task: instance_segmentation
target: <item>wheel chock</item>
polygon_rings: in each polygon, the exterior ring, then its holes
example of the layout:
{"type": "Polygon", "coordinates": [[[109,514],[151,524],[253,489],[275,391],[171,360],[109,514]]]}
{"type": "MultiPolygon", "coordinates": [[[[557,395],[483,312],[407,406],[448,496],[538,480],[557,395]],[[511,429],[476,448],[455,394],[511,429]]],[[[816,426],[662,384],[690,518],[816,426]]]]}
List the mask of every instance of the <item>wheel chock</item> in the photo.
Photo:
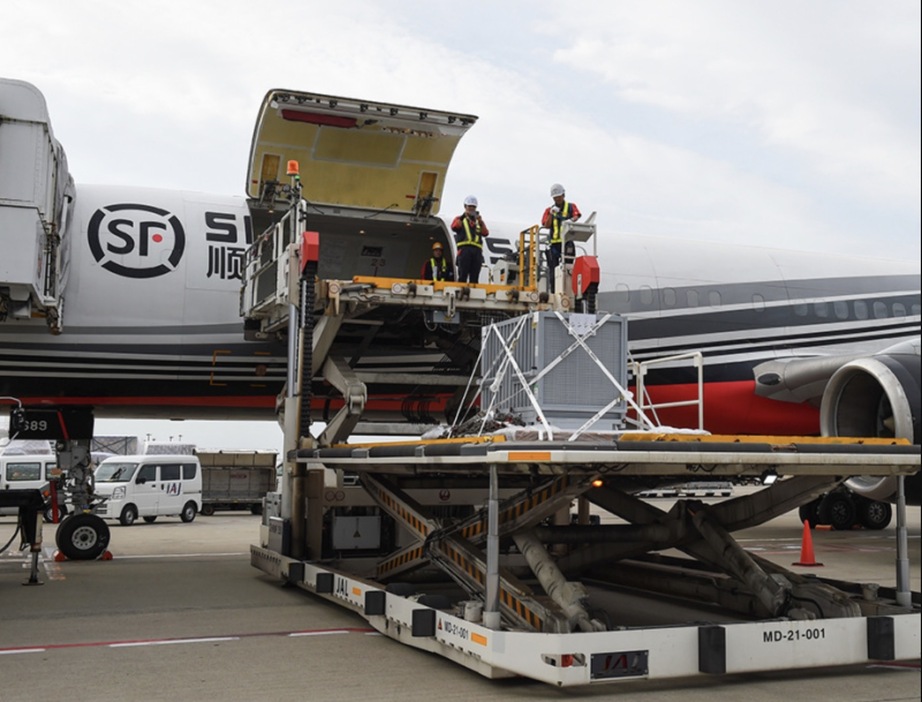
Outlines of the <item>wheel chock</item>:
{"type": "Polygon", "coordinates": [[[59,550],[55,550],[53,556],[53,560],[56,562],[62,562],[67,560],[67,557],[59,550]]]}

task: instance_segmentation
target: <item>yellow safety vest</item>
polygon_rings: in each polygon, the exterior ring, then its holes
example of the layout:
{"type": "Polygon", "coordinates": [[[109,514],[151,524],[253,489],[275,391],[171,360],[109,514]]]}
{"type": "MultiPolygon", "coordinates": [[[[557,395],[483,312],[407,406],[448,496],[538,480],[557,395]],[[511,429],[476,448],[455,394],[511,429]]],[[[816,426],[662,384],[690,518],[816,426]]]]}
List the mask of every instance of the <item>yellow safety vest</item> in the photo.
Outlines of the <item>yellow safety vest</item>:
{"type": "Polygon", "coordinates": [[[434,257],[430,259],[430,264],[432,275],[434,280],[445,280],[445,274],[447,270],[447,262],[445,258],[441,258],[438,262],[434,257]]]}
{"type": "Polygon", "coordinates": [[[552,220],[550,228],[551,231],[550,244],[557,244],[562,243],[560,228],[561,222],[569,217],[570,209],[570,203],[565,201],[563,207],[558,215],[552,215],[552,220]]]}
{"type": "Polygon", "coordinates": [[[475,227],[473,233],[470,227],[470,218],[465,215],[462,219],[463,224],[466,235],[466,241],[457,242],[457,246],[475,246],[482,249],[482,241],[480,221],[476,221],[475,227]]]}

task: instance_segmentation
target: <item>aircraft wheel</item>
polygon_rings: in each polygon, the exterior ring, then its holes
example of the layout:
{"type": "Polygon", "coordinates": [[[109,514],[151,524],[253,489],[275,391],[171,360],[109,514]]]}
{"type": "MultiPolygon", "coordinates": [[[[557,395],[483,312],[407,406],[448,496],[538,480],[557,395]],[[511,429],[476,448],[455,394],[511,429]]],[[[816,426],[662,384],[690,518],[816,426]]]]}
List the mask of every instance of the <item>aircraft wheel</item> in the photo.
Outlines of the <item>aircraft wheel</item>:
{"type": "Polygon", "coordinates": [[[823,498],[818,498],[801,506],[798,512],[801,523],[807,521],[811,529],[816,527],[816,525],[820,523],[819,508],[823,498]]]}
{"type": "Polygon", "coordinates": [[[195,517],[197,512],[195,503],[190,501],[185,504],[180,515],[182,522],[188,523],[193,521],[195,517]]]}
{"type": "Polygon", "coordinates": [[[92,514],[75,514],[60,523],[55,536],[56,544],[61,553],[70,560],[94,560],[104,553],[109,543],[110,533],[108,526],[100,517],[92,514]]]}
{"type": "Polygon", "coordinates": [[[892,508],[890,504],[886,502],[870,500],[863,500],[858,509],[858,518],[860,523],[866,528],[874,530],[880,530],[886,528],[890,523],[892,516],[892,508]]]}
{"type": "Polygon", "coordinates": [[[157,520],[157,516],[146,516],[142,519],[147,523],[153,523],[157,520]]]}
{"type": "MultiPolygon", "coordinates": [[[[53,523],[53,511],[51,505],[47,505],[43,514],[43,518],[46,523],[53,523]]],[[[62,522],[67,515],[68,511],[65,505],[58,505],[58,523],[62,522]]]]}
{"type": "Polygon", "coordinates": [[[203,504],[200,513],[204,516],[212,516],[215,512],[215,507],[211,504],[203,504]]]}
{"type": "Polygon", "coordinates": [[[819,512],[822,522],[830,524],[835,530],[850,530],[857,522],[857,509],[851,496],[845,493],[834,492],[827,495],[821,503],[819,512]]]}
{"type": "Polygon", "coordinates": [[[124,507],[119,518],[120,524],[124,526],[132,526],[138,517],[137,509],[132,505],[129,504],[124,507]]]}

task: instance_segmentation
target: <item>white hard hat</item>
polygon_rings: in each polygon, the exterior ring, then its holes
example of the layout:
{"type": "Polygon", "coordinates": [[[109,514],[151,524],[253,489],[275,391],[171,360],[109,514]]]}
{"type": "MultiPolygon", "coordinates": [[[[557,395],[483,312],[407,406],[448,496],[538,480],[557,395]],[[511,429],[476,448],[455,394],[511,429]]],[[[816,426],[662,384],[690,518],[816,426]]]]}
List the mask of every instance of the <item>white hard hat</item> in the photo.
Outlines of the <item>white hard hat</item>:
{"type": "Polygon", "coordinates": [[[465,198],[464,203],[465,206],[471,206],[478,207],[478,201],[476,197],[472,195],[470,195],[465,198]]]}
{"type": "Polygon", "coordinates": [[[565,192],[564,186],[558,183],[556,183],[551,186],[550,193],[551,197],[564,196],[565,192]]]}

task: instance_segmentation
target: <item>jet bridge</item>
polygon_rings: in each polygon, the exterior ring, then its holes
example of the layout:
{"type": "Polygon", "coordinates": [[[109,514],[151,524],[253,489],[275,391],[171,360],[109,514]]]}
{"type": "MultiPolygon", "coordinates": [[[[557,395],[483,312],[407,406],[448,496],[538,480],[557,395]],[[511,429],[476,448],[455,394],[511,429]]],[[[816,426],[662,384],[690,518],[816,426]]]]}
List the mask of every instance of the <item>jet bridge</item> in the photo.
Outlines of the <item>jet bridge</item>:
{"type": "Polygon", "coordinates": [[[26,320],[34,318],[44,319],[52,333],[60,333],[63,325],[62,313],[69,254],[68,227],[75,191],[63,149],[53,135],[44,98],[34,87],[25,82],[0,78],[0,183],[0,229],[6,242],[0,265],[0,324],[7,319],[26,320]]]}

